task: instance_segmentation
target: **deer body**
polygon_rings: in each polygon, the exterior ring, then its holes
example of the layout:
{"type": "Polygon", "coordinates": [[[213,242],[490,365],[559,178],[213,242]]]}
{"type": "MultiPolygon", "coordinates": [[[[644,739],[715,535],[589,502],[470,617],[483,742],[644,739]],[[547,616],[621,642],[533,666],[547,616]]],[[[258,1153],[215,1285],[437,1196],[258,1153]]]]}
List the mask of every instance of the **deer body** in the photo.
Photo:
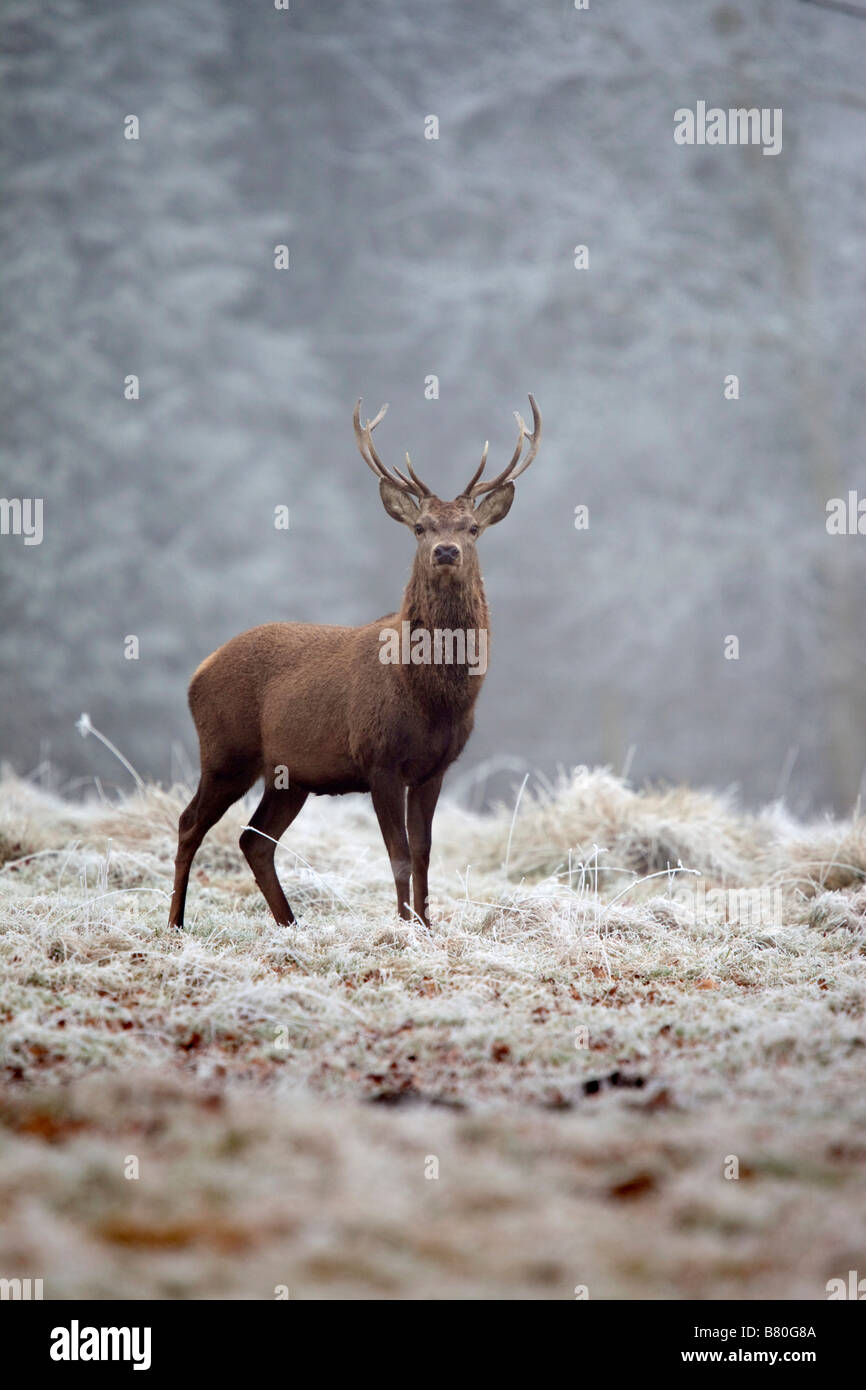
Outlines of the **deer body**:
{"type": "Polygon", "coordinates": [[[238,635],[205,660],[192,678],[188,700],[203,744],[214,767],[243,766],[250,774],[250,785],[262,774],[274,780],[278,767],[287,769],[291,781],[314,794],[368,793],[377,769],[394,769],[409,787],[425,781],[459,755],[472,729],[473,708],[484,677],[440,682],[430,689],[429,667],[380,662],[382,629],[400,629],[403,613],[395,613],[359,628],[293,623],[269,623],[238,635]]]}
{"type": "MultiPolygon", "coordinates": [[[[238,635],[205,659],[192,678],[188,697],[201,744],[201,779],[196,794],[181,816],[170,923],[181,927],[191,862],[207,830],[262,776],[265,793],[239,843],[278,924],[295,921],[274,869],[275,844],[311,794],[370,792],[391,863],[401,917],[410,917],[409,888],[412,881],[414,913],[427,925],[427,882],[432,818],[445,770],[460,754],[470,734],[483,675],[464,661],[382,661],[382,632],[458,632],[488,635],[489,617],[474,541],[483,529],[506,515],[514,495],[513,476],[526,431],[522,420],[516,456],[500,478],[476,487],[480,468],[465,493],[451,503],[435,498],[409,467],[412,481],[383,467],[370,438],[384,411],[362,430],[356,406],[355,427],[363,458],[378,475],[386,511],[414,529],[420,543],[400,610],[361,627],[271,622],[238,635]]],[[[531,397],[535,422],[531,453],[517,473],[530,463],[540,438],[540,416],[531,397]]]]}

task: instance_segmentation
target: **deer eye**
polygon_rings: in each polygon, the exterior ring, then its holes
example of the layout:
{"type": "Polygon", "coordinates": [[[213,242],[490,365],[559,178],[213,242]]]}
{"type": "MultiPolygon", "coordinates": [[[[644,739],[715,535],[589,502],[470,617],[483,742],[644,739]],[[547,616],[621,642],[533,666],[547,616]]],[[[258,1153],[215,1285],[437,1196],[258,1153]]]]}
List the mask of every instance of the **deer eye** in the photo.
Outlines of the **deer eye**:
{"type": "Polygon", "coordinates": [[[423,525],[419,523],[415,525],[414,529],[416,536],[420,536],[424,534],[425,529],[423,525]]]}
{"type": "Polygon", "coordinates": [[[478,534],[479,528],[477,524],[472,524],[469,529],[470,535],[474,536],[478,534]]]}

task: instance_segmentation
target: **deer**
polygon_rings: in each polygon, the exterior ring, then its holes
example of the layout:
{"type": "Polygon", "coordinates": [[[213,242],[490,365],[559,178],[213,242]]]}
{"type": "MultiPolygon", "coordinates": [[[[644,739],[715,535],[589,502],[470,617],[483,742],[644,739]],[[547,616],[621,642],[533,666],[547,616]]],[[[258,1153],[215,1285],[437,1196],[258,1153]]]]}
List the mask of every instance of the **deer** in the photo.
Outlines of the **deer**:
{"type": "Polygon", "coordinates": [[[406,452],[406,472],[384,466],[371,437],[388,407],[361,425],[359,398],[352,419],[359,453],[376,477],[386,513],[412,531],[418,544],[399,611],[359,627],[272,621],[231,638],[200,664],[189,685],[189,704],[200,744],[200,780],[195,794],[180,816],[169,926],[182,929],[191,865],[206,833],[263,776],[262,798],[240,837],[240,847],[277,925],[292,926],[296,921],[273,864],[277,844],[310,795],[370,794],[389,860],[401,919],[418,921],[429,931],[428,880],[433,818],[445,772],[460,755],[470,735],[486,663],[458,659],[464,652],[453,635],[476,633],[486,647],[490,619],[475,543],[487,528],[503,520],[513,504],[516,480],[534,460],[541,440],[541,414],[531,393],[532,433],[517,411],[518,439],[509,463],[496,477],[482,481],[490,444],[468,484],[452,502],[438,498],[416,473],[406,452]],[[384,633],[409,638],[409,658],[385,660],[384,633]],[[428,635],[443,634],[436,650],[428,635]]]}

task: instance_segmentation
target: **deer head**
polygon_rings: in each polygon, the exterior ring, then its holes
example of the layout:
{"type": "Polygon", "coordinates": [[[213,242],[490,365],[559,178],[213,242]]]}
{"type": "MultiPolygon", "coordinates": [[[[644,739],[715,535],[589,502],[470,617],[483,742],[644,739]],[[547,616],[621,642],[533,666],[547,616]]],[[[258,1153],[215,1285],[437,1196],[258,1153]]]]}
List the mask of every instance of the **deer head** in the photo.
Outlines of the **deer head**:
{"type": "Polygon", "coordinates": [[[377,477],[383,505],[390,516],[412,529],[418,541],[416,565],[446,582],[453,582],[461,577],[461,572],[470,573],[477,571],[475,544],[481,532],[505,518],[514,500],[514,480],[530,466],[537,452],[541,436],[541,414],[531,393],[529,397],[533,415],[533,432],[529,432],[522,417],[515,411],[519,437],[510,461],[499,475],[488,481],[480,481],[487,461],[488,447],[486,442],[480,464],[464,490],[452,501],[445,501],[435,496],[414,470],[407,452],[406,459],[407,476],[397,468],[390,472],[380,459],[372,440],[372,432],[382,420],[388,407],[384,404],[375,418],[362,425],[360,418],[361,399],[357,402],[353,416],[356,440],[362,457],[377,477]],[[530,446],[521,462],[521,454],[526,441],[530,446]]]}

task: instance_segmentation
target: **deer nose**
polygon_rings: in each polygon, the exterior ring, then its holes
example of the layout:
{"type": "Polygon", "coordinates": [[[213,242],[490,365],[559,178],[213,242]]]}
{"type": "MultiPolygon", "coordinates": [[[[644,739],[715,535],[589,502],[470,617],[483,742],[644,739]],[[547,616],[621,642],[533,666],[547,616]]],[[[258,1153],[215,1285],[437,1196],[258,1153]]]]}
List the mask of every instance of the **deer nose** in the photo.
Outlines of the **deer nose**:
{"type": "Polygon", "coordinates": [[[454,544],[439,544],[434,547],[433,554],[435,564],[445,564],[454,565],[458,563],[460,558],[460,550],[458,546],[454,544]]]}

